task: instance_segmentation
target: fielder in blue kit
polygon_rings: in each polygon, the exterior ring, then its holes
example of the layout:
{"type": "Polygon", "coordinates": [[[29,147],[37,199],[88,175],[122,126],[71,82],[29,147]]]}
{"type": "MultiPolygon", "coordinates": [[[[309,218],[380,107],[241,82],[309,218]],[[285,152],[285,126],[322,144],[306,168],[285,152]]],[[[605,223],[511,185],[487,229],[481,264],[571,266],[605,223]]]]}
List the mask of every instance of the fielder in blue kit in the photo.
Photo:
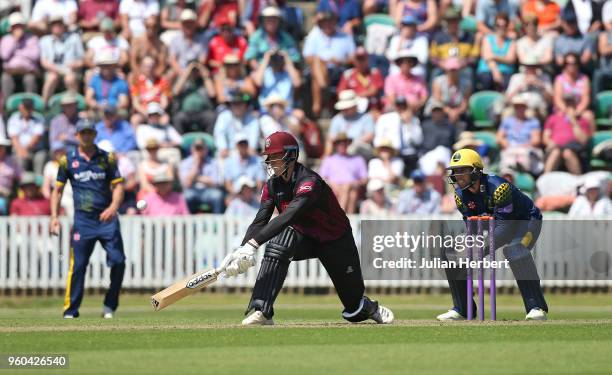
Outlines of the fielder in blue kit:
{"type": "Polygon", "coordinates": [[[123,199],[124,189],[114,154],[99,149],[93,142],[96,136],[95,128],[92,123],[83,121],[77,124],[77,138],[80,144],[60,160],[56,184],[51,200],[52,219],[51,224],[51,233],[58,235],[60,228],[58,214],[64,186],[69,180],[73,191],[75,213],[73,226],[71,232],[71,245],[70,260],[64,305],[64,318],[75,318],[79,316],[79,308],[83,297],[86,268],[97,241],[99,241],[107,254],[107,264],[111,269],[110,275],[111,281],[109,289],[105,297],[102,316],[106,318],[112,318],[118,306],[119,296],[125,268],[125,258],[117,211],[123,199]]]}
{"type": "MultiPolygon", "coordinates": [[[[457,208],[463,216],[464,222],[468,217],[482,215],[493,216],[495,220],[494,236],[496,248],[504,247],[503,252],[514,275],[525,306],[527,320],[546,320],[548,309],[540,284],[538,273],[531,252],[539,236],[542,224],[542,215],[531,199],[506,180],[500,177],[483,173],[483,163],[478,153],[470,149],[461,149],[452,155],[450,165],[447,169],[449,182],[455,187],[455,199],[457,208]]],[[[467,287],[464,270],[446,269],[447,276],[453,300],[454,307],[446,313],[439,315],[437,320],[464,320],[467,316],[467,287]]],[[[475,312],[477,306],[471,301],[475,312]]]]}

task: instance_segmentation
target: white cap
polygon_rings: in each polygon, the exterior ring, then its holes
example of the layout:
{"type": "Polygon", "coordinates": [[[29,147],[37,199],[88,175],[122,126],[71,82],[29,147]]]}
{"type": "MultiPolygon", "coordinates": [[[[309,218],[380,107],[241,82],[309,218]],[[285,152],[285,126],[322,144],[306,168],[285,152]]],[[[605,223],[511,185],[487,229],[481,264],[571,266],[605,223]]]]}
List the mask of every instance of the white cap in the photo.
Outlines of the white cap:
{"type": "Polygon", "coordinates": [[[263,17],[281,17],[281,13],[279,9],[276,7],[272,6],[268,6],[263,9],[262,13],[261,13],[263,17]]]}
{"type": "Polygon", "coordinates": [[[237,144],[241,142],[248,142],[248,138],[246,134],[242,133],[239,133],[235,135],[235,144],[237,144]]]}
{"type": "Polygon", "coordinates": [[[334,107],[337,110],[342,110],[357,106],[359,102],[358,98],[354,90],[344,90],[339,93],[338,97],[338,101],[334,107]]]}
{"type": "Polygon", "coordinates": [[[8,19],[9,27],[12,27],[16,25],[25,25],[26,21],[23,15],[19,12],[11,13],[8,19]]]}
{"type": "Polygon", "coordinates": [[[594,188],[598,188],[601,189],[601,180],[598,178],[593,176],[589,176],[585,181],[583,187],[585,192],[590,189],[594,188]]]}
{"type": "Polygon", "coordinates": [[[159,103],[155,102],[150,102],[147,106],[147,113],[148,115],[157,114],[162,115],[165,113],[162,107],[159,103]]]}
{"type": "Polygon", "coordinates": [[[369,193],[377,191],[382,189],[385,187],[385,183],[382,180],[378,179],[372,179],[368,182],[367,187],[367,192],[369,193]]]}
{"type": "Polygon", "coordinates": [[[244,175],[241,175],[235,182],[233,187],[236,194],[240,192],[244,186],[245,186],[252,188],[256,188],[256,184],[254,180],[249,177],[244,175]]]}
{"type": "Polygon", "coordinates": [[[118,57],[111,51],[109,49],[108,51],[104,51],[100,53],[96,54],[95,59],[95,61],[94,61],[96,65],[114,65],[118,63],[119,61],[118,57]]]}
{"type": "Polygon", "coordinates": [[[193,21],[197,20],[197,15],[193,10],[189,9],[184,9],[180,14],[180,21],[193,21]]]}

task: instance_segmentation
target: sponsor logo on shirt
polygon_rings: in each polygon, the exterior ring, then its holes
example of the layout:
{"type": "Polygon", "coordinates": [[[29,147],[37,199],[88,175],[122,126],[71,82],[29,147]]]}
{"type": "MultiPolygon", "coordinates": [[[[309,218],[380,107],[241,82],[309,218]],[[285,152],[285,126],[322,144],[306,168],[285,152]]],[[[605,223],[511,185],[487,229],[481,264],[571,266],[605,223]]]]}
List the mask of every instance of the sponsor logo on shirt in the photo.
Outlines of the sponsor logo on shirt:
{"type": "Polygon", "coordinates": [[[313,190],[313,186],[312,183],[305,183],[299,187],[296,194],[305,193],[307,193],[313,190]]]}
{"type": "Polygon", "coordinates": [[[75,173],[74,175],[74,179],[81,182],[86,182],[92,180],[102,180],[106,178],[106,173],[104,172],[82,171],[83,172],[75,173]]]}
{"type": "Polygon", "coordinates": [[[76,169],[77,168],[78,168],[80,164],[79,163],[77,160],[74,160],[72,163],[72,168],[76,169]]]}

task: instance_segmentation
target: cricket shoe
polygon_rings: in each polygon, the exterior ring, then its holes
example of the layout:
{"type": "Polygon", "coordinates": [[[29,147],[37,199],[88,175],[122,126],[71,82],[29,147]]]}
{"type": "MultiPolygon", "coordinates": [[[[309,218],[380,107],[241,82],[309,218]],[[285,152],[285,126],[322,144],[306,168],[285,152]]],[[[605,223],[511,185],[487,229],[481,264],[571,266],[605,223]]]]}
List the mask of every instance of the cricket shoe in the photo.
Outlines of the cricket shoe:
{"type": "Polygon", "coordinates": [[[543,321],[547,320],[547,313],[543,310],[539,308],[532,308],[526,316],[525,320],[531,321],[529,320],[538,321],[543,321]]]}
{"type": "Polygon", "coordinates": [[[64,317],[62,318],[67,319],[73,319],[77,318],[73,315],[67,314],[62,316],[64,317]]]}
{"type": "Polygon", "coordinates": [[[272,319],[267,319],[261,311],[254,311],[253,313],[248,316],[242,321],[242,325],[247,326],[257,326],[270,325],[274,325],[274,323],[272,319]]]}
{"type": "Polygon", "coordinates": [[[439,315],[435,318],[439,321],[462,321],[467,319],[464,317],[455,310],[451,309],[452,310],[449,310],[445,313],[439,315]]]}
{"type": "Polygon", "coordinates": [[[105,306],[104,306],[102,314],[102,318],[107,319],[113,319],[114,317],[114,311],[111,309],[105,306]]]}
{"type": "Polygon", "coordinates": [[[394,320],[394,315],[392,311],[388,308],[384,306],[380,305],[379,305],[377,311],[370,318],[377,322],[375,323],[382,324],[389,324],[393,322],[394,320]]]}

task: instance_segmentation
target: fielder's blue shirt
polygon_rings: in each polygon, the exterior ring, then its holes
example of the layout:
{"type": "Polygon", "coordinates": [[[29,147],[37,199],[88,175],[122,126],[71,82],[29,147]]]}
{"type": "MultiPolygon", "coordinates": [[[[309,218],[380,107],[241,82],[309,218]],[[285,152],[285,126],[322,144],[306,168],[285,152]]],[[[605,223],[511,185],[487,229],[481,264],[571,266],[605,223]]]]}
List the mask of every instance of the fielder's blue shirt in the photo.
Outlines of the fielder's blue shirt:
{"type": "Polygon", "coordinates": [[[73,190],[75,217],[83,216],[88,217],[96,217],[107,208],[109,207],[112,201],[112,194],[111,185],[119,183],[123,181],[117,166],[117,161],[113,153],[109,153],[100,149],[96,145],[96,151],[89,161],[79,154],[78,148],[74,148],[65,156],[60,159],[59,167],[57,177],[57,182],[58,186],[64,185],[69,180],[73,190]]]}

